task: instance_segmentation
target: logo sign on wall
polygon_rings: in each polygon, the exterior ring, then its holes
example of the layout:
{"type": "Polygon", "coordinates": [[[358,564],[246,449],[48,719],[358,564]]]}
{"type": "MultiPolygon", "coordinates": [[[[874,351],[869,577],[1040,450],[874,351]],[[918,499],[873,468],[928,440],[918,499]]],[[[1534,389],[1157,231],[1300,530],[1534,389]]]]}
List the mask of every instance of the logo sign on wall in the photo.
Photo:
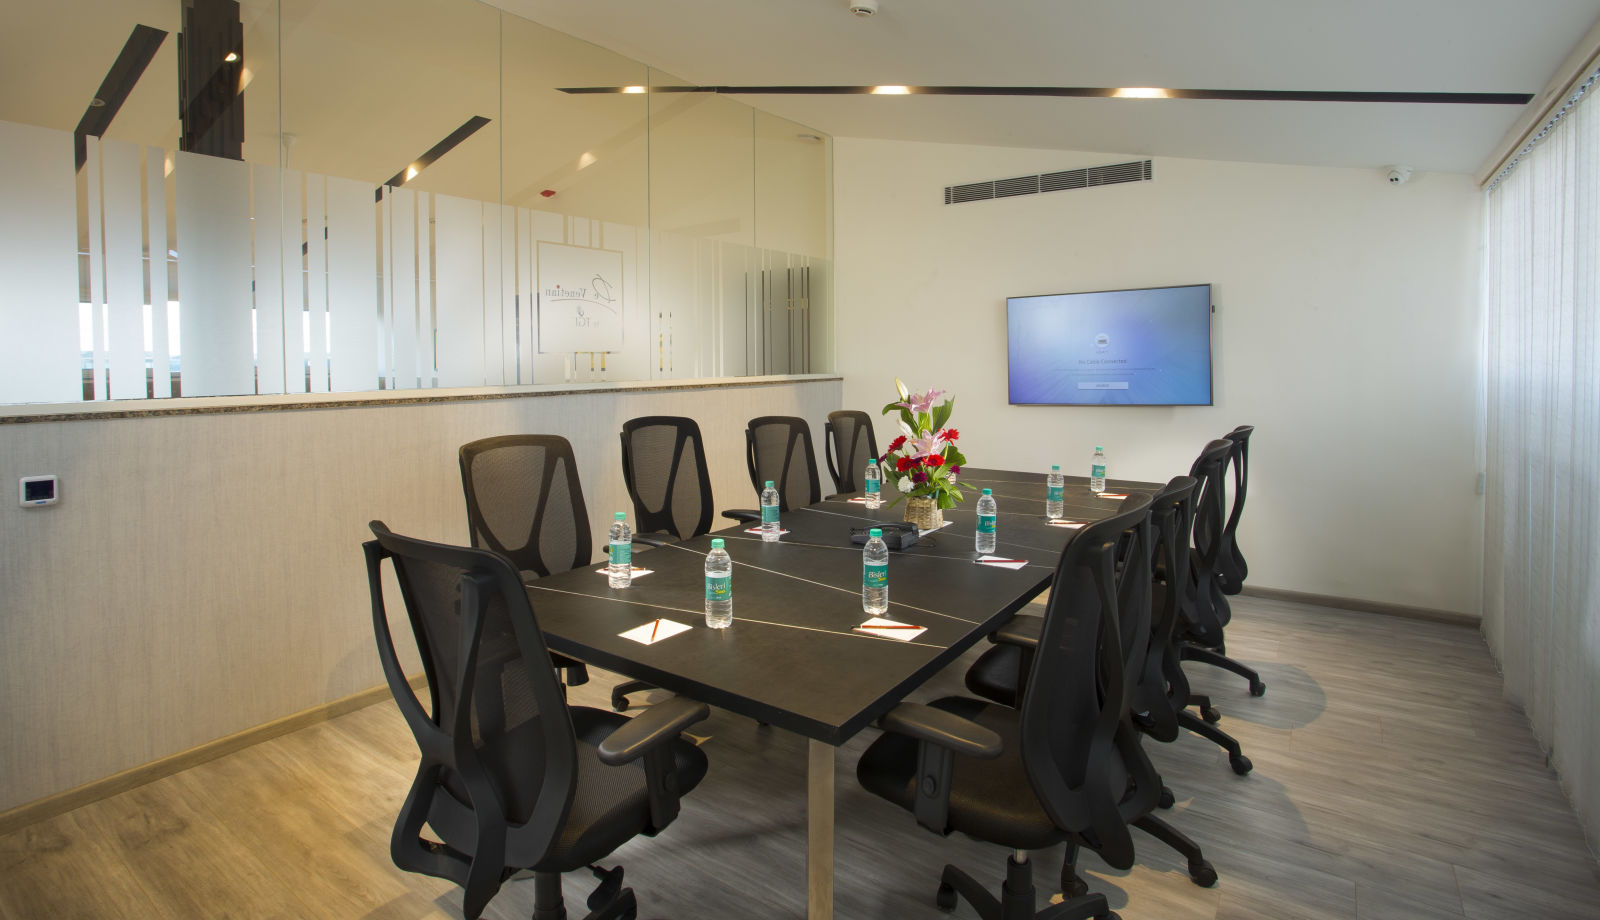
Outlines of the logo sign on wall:
{"type": "Polygon", "coordinates": [[[623,253],[616,251],[540,241],[537,245],[538,349],[539,353],[621,352],[623,343],[623,253]]]}

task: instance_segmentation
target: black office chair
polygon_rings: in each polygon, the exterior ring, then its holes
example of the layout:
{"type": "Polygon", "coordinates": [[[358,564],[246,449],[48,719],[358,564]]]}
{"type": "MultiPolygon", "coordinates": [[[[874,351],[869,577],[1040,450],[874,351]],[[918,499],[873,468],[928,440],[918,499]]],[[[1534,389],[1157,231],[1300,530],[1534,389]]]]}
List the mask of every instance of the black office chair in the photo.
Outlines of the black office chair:
{"type": "Polygon", "coordinates": [[[1249,441],[1254,426],[1240,425],[1223,437],[1233,443],[1229,464],[1232,468],[1234,488],[1232,508],[1223,532],[1223,544],[1219,557],[1219,586],[1226,595],[1236,595],[1240,593],[1248,572],[1247,564],[1238,546],[1236,533],[1246,499],[1249,467],[1249,441]]]}
{"type": "Polygon", "coordinates": [[[678,734],[710,713],[706,705],[682,698],[667,700],[631,719],[599,710],[567,706],[553,672],[543,665],[550,656],[519,574],[505,557],[487,551],[425,542],[393,534],[380,522],[371,523],[375,539],[364,544],[377,645],[387,683],[421,750],[421,764],[392,832],[391,857],[399,868],[455,882],[464,889],[463,916],[476,920],[507,878],[523,868],[535,873],[534,920],[565,920],[560,875],[587,866],[603,881],[590,898],[588,920],[633,919],[638,907],[632,890],[622,887],[622,867],[608,871],[592,865],[638,834],[655,835],[677,817],[680,796],[696,787],[708,768],[705,755],[678,734]],[[388,558],[400,587],[429,688],[428,709],[415,697],[398,660],[383,595],[381,566],[388,558]],[[424,823],[439,842],[421,836],[424,823]]]}
{"type": "MultiPolygon", "coordinates": [[[[525,582],[590,564],[593,553],[589,523],[571,445],[565,438],[553,435],[508,435],[472,441],[458,449],[472,547],[492,550],[510,560],[525,582]]],[[[565,673],[565,685],[578,686],[588,682],[587,666],[573,658],[551,653],[553,665],[565,673]]]]}
{"type": "MultiPolygon", "coordinates": [[[[680,417],[652,416],[625,421],[620,434],[623,478],[633,506],[636,526],[635,542],[657,547],[708,533],[712,527],[714,504],[702,436],[695,420],[680,417]]],[[[612,687],[611,704],[618,713],[628,708],[627,694],[655,688],[644,681],[629,681],[612,687]]],[[[745,523],[760,523],[760,513],[752,510],[725,510],[722,516],[745,523]]]]}
{"type": "Polygon", "coordinates": [[[825,460],[837,493],[851,493],[861,491],[863,486],[860,480],[867,463],[876,461],[879,456],[870,417],[865,412],[857,410],[842,410],[829,413],[825,428],[825,460]]]}
{"type": "Polygon", "coordinates": [[[945,865],[935,902],[942,910],[953,910],[960,896],[986,920],[1057,920],[1112,916],[1102,895],[1077,892],[1076,853],[1079,844],[1091,846],[1113,867],[1130,868],[1135,856],[1124,804],[1159,797],[1159,780],[1148,790],[1136,742],[1128,749],[1126,684],[1118,614],[1122,598],[1138,604],[1136,580],[1148,581],[1148,496],[1128,498],[1115,516],[1083,528],[1066,544],[1040,631],[1017,639],[1029,655],[1027,689],[1018,709],[963,697],[946,697],[928,705],[903,703],[879,720],[886,733],[870,746],[857,764],[858,780],[870,791],[911,812],[921,825],[943,836],[955,831],[1012,849],[1001,898],[996,898],[959,867],[945,865]],[[1069,900],[1034,913],[1035,892],[1028,852],[1066,842],[1069,847],[1060,882],[1069,900]],[[1117,569],[1118,545],[1143,547],[1125,558],[1120,574],[1117,569]]]}
{"type": "MultiPolygon", "coordinates": [[[[1189,474],[1201,482],[1201,492],[1197,502],[1191,554],[1192,604],[1179,628],[1182,658],[1222,668],[1247,678],[1251,696],[1263,696],[1266,687],[1256,671],[1226,655],[1225,628],[1231,619],[1231,607],[1220,583],[1221,561],[1226,545],[1226,467],[1235,448],[1234,441],[1217,439],[1208,443],[1189,474]]],[[[1215,712],[1206,701],[1200,705],[1208,721],[1215,721],[1215,712]]]]}
{"type": "Polygon", "coordinates": [[[785,512],[818,502],[822,498],[809,426],[805,420],[797,417],[770,416],[751,419],[746,428],[747,464],[752,483],[758,498],[766,481],[773,481],[780,496],[780,510],[785,512]]]}

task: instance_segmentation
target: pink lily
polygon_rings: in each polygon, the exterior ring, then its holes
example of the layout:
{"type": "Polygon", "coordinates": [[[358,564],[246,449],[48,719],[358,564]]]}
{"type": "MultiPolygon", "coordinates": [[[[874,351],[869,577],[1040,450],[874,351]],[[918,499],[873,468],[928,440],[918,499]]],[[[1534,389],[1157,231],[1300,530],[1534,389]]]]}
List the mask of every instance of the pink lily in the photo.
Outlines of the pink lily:
{"type": "Polygon", "coordinates": [[[907,401],[895,404],[896,406],[907,409],[914,413],[929,413],[938,397],[949,391],[931,389],[924,394],[909,394],[905,397],[907,401]]]}

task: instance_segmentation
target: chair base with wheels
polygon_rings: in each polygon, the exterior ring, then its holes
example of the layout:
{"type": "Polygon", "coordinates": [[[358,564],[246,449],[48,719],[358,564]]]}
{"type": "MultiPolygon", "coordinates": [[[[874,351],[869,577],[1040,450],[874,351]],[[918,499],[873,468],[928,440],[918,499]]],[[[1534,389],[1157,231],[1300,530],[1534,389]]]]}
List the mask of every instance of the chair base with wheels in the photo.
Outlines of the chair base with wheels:
{"type": "Polygon", "coordinates": [[[1035,912],[1034,905],[1037,895],[1032,876],[1032,865],[1025,850],[1017,850],[1007,860],[1006,876],[999,899],[966,872],[952,865],[944,866],[936,896],[936,907],[948,914],[956,909],[959,898],[972,906],[982,920],[1119,920],[1119,915],[1110,910],[1103,895],[1083,890],[1069,896],[1063,891],[1064,901],[1035,912]]]}
{"type": "Polygon", "coordinates": [[[1249,683],[1249,694],[1254,697],[1263,697],[1266,688],[1257,671],[1227,656],[1223,645],[1210,648],[1191,642],[1185,642],[1180,647],[1182,660],[1199,662],[1216,666],[1245,678],[1249,683]]]}

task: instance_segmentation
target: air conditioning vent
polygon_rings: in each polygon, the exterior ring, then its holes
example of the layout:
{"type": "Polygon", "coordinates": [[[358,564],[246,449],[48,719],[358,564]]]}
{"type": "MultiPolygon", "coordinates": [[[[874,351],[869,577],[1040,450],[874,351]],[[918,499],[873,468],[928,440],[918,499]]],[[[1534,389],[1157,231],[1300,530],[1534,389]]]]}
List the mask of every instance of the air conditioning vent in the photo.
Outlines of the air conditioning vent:
{"type": "Polygon", "coordinates": [[[951,204],[1089,187],[1153,180],[1153,167],[1151,159],[1042,174],[949,186],[944,189],[944,204],[951,204]]]}

